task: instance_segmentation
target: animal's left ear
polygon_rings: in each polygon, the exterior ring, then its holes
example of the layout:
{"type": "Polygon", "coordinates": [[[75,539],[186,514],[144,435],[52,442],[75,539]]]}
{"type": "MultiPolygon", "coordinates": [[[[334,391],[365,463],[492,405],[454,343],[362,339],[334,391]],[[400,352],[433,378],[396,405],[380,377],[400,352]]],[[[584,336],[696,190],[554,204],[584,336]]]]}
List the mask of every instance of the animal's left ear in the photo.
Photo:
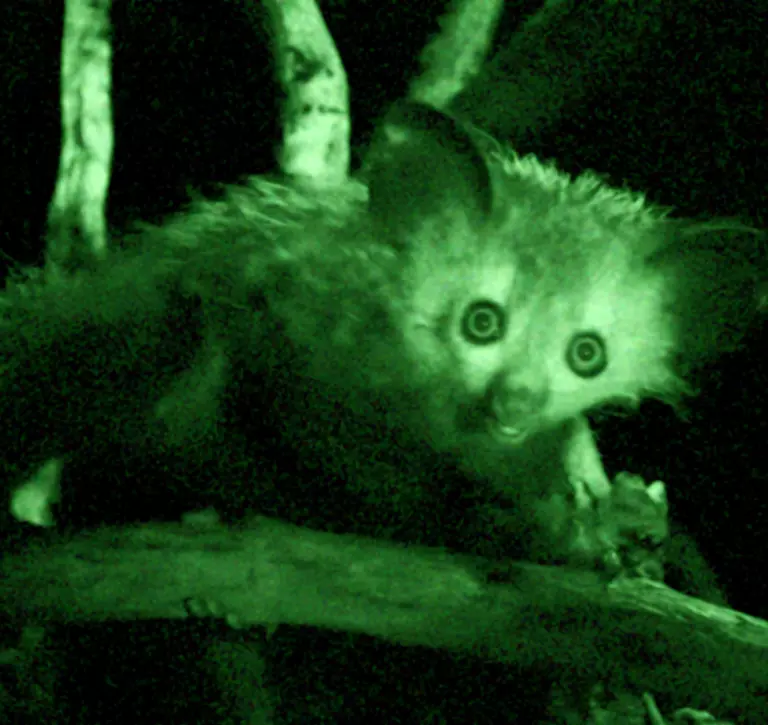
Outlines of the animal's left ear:
{"type": "Polygon", "coordinates": [[[668,276],[670,311],[678,327],[683,366],[693,366],[737,346],[749,327],[761,313],[768,312],[765,295],[768,291],[768,234],[737,222],[713,222],[697,223],[669,220],[670,238],[648,261],[668,276]]]}
{"type": "Polygon", "coordinates": [[[491,173],[482,147],[480,133],[436,109],[422,104],[404,102],[396,105],[382,121],[368,151],[364,172],[370,195],[370,212],[390,234],[393,240],[404,238],[426,218],[435,219],[461,213],[475,230],[487,223],[493,210],[493,186],[491,173]]]}

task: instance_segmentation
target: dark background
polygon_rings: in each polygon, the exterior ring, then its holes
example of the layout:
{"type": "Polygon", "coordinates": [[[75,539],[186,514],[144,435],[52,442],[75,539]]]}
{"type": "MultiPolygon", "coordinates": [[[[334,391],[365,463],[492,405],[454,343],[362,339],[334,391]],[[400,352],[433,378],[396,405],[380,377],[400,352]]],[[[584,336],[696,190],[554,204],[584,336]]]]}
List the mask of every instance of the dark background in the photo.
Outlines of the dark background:
{"type": "MultiPolygon", "coordinates": [[[[644,44],[639,63],[615,70],[622,83],[596,85],[589,100],[542,134],[532,134],[521,149],[552,159],[571,173],[591,168],[607,175],[610,181],[646,191],[651,199],[691,216],[738,215],[758,226],[766,226],[768,169],[766,5],[760,3],[706,0],[644,44]]],[[[115,154],[108,212],[110,223],[117,229],[136,219],[155,220],[184,204],[188,191],[274,169],[274,150],[280,139],[280,90],[274,81],[267,33],[236,2],[190,3],[185,0],[116,2],[113,10],[115,154]]],[[[768,618],[768,489],[766,401],[766,327],[757,323],[741,352],[724,357],[701,375],[701,395],[691,403],[687,421],[657,403],[645,405],[636,417],[599,421],[600,446],[611,474],[626,469],[667,483],[673,516],[693,534],[736,609],[768,618]]],[[[47,205],[53,190],[59,154],[59,60],[63,5],[57,1],[14,0],[0,7],[0,184],[3,189],[0,238],[6,262],[40,263],[47,205]]],[[[404,93],[418,66],[418,55],[437,25],[444,2],[357,1],[320,3],[347,70],[351,89],[355,163],[380,113],[404,93]]],[[[499,48],[514,30],[523,10],[536,4],[509,2],[496,40],[499,48]]]]}

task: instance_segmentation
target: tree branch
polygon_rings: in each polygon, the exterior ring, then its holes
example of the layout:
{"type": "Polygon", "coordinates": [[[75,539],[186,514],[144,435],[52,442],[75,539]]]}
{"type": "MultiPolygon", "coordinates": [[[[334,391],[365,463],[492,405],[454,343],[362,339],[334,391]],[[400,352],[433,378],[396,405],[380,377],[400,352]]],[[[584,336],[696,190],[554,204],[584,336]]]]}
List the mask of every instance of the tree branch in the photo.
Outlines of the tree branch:
{"type": "Polygon", "coordinates": [[[505,569],[506,584],[487,583],[492,566],[488,561],[353,536],[319,533],[258,517],[243,527],[154,524],[120,530],[104,529],[74,538],[34,544],[21,555],[6,557],[0,568],[0,595],[10,616],[68,621],[188,617],[187,601],[204,602],[242,625],[289,623],[365,633],[397,643],[463,651],[501,662],[552,667],[579,672],[608,683],[615,681],[690,705],[738,709],[768,717],[768,704],[757,694],[768,689],[768,623],[688,597],[642,578],[610,580],[595,572],[513,563],[505,569]]]}

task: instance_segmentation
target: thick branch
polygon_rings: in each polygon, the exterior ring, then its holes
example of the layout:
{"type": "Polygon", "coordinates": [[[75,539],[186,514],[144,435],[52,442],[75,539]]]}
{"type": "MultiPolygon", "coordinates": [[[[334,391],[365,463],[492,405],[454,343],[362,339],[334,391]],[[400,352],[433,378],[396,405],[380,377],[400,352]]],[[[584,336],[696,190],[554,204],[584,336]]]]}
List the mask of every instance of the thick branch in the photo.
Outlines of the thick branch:
{"type": "Polygon", "coordinates": [[[488,563],[423,548],[403,546],[355,537],[317,533],[258,518],[248,526],[234,530],[221,527],[194,528],[188,525],[150,525],[122,530],[106,529],[65,542],[31,547],[25,554],[6,558],[0,569],[0,594],[10,615],[67,620],[182,618],[188,616],[186,599],[213,603],[243,624],[301,624],[371,634],[397,643],[460,650],[503,662],[575,669],[610,683],[619,672],[623,682],[659,695],[679,696],[686,705],[706,695],[709,708],[718,697],[717,711],[733,707],[758,714],[767,704],[755,694],[768,687],[768,626],[759,620],[686,597],[660,585],[642,580],[608,581],[597,573],[521,564],[509,565],[506,584],[487,584],[488,563]]]}

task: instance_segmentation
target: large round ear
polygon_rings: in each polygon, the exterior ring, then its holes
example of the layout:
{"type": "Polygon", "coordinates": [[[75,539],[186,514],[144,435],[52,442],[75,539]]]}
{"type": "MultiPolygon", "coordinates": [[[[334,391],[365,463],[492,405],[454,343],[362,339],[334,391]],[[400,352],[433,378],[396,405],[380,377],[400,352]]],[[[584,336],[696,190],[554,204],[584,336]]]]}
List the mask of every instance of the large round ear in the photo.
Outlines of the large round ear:
{"type": "Polygon", "coordinates": [[[450,212],[465,214],[469,222],[482,227],[489,219],[493,209],[493,184],[487,161],[479,145],[479,135],[449,116],[431,107],[411,102],[403,102],[396,105],[382,121],[374,137],[365,160],[364,173],[369,188],[371,212],[396,239],[416,226],[426,217],[450,212]]]}

